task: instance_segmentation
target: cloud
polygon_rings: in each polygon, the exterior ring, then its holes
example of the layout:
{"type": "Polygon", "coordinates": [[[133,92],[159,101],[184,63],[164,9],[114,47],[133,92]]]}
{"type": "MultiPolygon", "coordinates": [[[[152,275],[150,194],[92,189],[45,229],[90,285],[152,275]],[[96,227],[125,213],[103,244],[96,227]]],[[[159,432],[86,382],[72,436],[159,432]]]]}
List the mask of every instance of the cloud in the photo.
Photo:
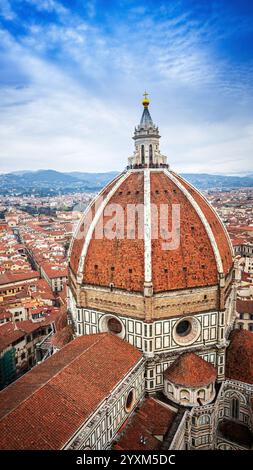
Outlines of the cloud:
{"type": "Polygon", "coordinates": [[[64,7],[61,3],[55,0],[22,0],[26,3],[31,5],[39,11],[45,11],[51,13],[53,12],[61,16],[64,15],[68,14],[68,9],[64,7]]]}
{"type": "MultiPolygon", "coordinates": [[[[181,2],[162,3],[152,10],[148,4],[126,8],[123,16],[107,8],[102,21],[94,21],[99,11],[99,2],[87,2],[85,16],[78,11],[62,5],[60,1],[47,0],[39,2],[32,0],[24,0],[19,3],[29,4],[33,13],[27,18],[22,16],[22,33],[16,34],[3,28],[0,34],[0,65],[4,65],[5,71],[0,79],[0,147],[1,171],[21,169],[54,168],[59,170],[102,171],[124,168],[132,151],[131,134],[140,117],[141,109],[138,103],[145,88],[151,93],[151,114],[161,129],[161,147],[174,168],[183,171],[221,172],[238,171],[242,168],[251,170],[252,122],[252,63],[236,63],[221,54],[214,44],[234,33],[234,17],[222,28],[219,15],[215,12],[205,18],[195,17],[191,10],[181,10],[181,2]],[[48,18],[48,13],[57,15],[48,18]]],[[[238,24],[238,29],[245,27],[243,21],[238,24]]],[[[18,15],[14,9],[12,15],[18,15]]]]}
{"type": "Polygon", "coordinates": [[[4,19],[9,21],[15,19],[16,17],[16,15],[14,11],[11,6],[10,1],[6,0],[0,0],[0,17],[1,15],[4,19]]]}

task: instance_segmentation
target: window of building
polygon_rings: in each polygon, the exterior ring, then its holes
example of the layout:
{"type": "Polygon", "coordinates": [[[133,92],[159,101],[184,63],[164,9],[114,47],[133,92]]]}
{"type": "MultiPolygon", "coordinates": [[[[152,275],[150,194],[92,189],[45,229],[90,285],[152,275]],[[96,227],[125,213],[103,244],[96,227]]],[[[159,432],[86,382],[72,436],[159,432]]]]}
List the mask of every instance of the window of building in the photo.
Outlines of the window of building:
{"type": "Polygon", "coordinates": [[[249,331],[253,332],[253,324],[249,324],[248,328],[249,330],[249,331]]]}
{"type": "Polygon", "coordinates": [[[201,400],[205,400],[205,390],[203,389],[199,389],[201,390],[198,390],[197,394],[197,398],[199,398],[201,400]]]}
{"type": "Polygon", "coordinates": [[[190,394],[188,390],[184,389],[183,388],[180,392],[180,400],[184,402],[189,402],[190,400],[190,394]]]}
{"type": "Polygon", "coordinates": [[[233,398],[231,404],[231,414],[232,418],[237,419],[239,419],[239,414],[240,404],[238,399],[237,398],[233,398]]]}
{"type": "Polygon", "coordinates": [[[120,334],[122,331],[122,325],[120,321],[118,319],[114,318],[110,318],[107,323],[108,327],[108,329],[111,333],[117,335],[115,334],[120,334]]]}
{"type": "Polygon", "coordinates": [[[151,143],[149,146],[149,164],[152,164],[153,162],[153,149],[151,143]]]}
{"type": "Polygon", "coordinates": [[[125,404],[125,408],[127,412],[130,412],[132,409],[134,405],[135,401],[135,394],[134,389],[131,389],[128,394],[126,398],[125,404]]]}
{"type": "Polygon", "coordinates": [[[145,158],[144,145],[142,145],[141,148],[141,162],[144,166],[145,162],[145,158]]]}
{"type": "Polygon", "coordinates": [[[182,336],[187,336],[191,331],[191,323],[187,320],[183,320],[177,325],[176,330],[176,332],[179,336],[184,337],[182,336]]]}
{"type": "Polygon", "coordinates": [[[209,415],[205,415],[207,414],[200,416],[198,421],[199,425],[205,425],[210,423],[210,419],[209,415]]]}
{"type": "Polygon", "coordinates": [[[173,388],[171,384],[169,382],[167,385],[167,389],[168,393],[172,393],[173,392],[173,388]]]}

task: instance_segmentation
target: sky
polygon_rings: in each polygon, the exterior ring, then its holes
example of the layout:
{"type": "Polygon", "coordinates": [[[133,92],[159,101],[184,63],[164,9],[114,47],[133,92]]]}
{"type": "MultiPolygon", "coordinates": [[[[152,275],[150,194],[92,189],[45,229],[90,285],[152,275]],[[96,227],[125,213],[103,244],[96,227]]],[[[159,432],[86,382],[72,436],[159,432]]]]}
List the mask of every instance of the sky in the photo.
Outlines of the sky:
{"type": "Polygon", "coordinates": [[[142,111],[142,95],[147,89],[150,99],[150,112],[154,122],[159,126],[161,136],[160,147],[173,170],[186,173],[239,174],[253,173],[253,0],[148,0],[142,1],[120,0],[0,0],[0,173],[19,170],[54,169],[60,171],[88,171],[99,172],[124,169],[133,150],[132,138],[135,125],[139,123],[142,111]]]}

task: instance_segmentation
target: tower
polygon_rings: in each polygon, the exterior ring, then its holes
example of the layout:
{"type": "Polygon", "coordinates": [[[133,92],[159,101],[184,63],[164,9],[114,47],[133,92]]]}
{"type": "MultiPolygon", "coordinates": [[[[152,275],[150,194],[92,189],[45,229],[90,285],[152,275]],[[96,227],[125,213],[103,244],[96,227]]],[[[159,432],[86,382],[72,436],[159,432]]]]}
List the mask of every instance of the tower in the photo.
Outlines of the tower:
{"type": "Polygon", "coordinates": [[[144,96],[142,103],[144,107],[140,122],[140,123],[135,129],[133,138],[135,142],[135,150],[133,156],[129,157],[128,161],[129,163],[129,168],[138,168],[143,167],[148,168],[164,166],[165,168],[167,165],[167,158],[160,153],[159,146],[159,141],[160,137],[158,127],[153,123],[148,107],[150,102],[147,97],[148,95],[145,91],[144,96]]]}

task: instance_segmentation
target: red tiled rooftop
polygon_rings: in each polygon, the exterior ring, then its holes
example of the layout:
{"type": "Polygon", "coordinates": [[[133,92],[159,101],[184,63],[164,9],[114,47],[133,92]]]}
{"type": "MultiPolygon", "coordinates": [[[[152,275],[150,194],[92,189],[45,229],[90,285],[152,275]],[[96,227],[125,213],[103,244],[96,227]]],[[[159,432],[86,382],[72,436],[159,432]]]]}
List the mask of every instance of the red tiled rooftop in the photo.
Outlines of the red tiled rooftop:
{"type": "Polygon", "coordinates": [[[244,313],[253,314],[253,300],[243,300],[237,299],[236,304],[236,309],[238,313],[244,313]]]}
{"type": "Polygon", "coordinates": [[[199,387],[207,385],[210,383],[215,381],[217,373],[213,365],[194,353],[190,352],[187,352],[182,354],[168,367],[164,373],[165,378],[171,382],[179,385],[191,387],[199,387]]]}
{"type": "Polygon", "coordinates": [[[204,214],[209,224],[215,238],[219,251],[222,261],[224,273],[228,274],[232,267],[233,261],[233,256],[226,234],[226,230],[222,224],[220,219],[218,215],[208,202],[204,197],[204,196],[185,180],[177,174],[174,174],[177,178],[189,192],[194,199],[197,203],[204,214]]]}
{"type": "Polygon", "coordinates": [[[125,426],[119,439],[115,445],[114,448],[118,450],[151,450],[160,449],[162,442],[159,438],[160,436],[164,437],[171,427],[177,413],[164,404],[152,398],[147,398],[135,414],[130,419],[129,423],[125,426]],[[146,444],[141,443],[141,436],[145,439],[146,444]]]}
{"type": "Polygon", "coordinates": [[[251,447],[253,443],[253,435],[247,426],[243,425],[243,424],[228,420],[223,420],[219,425],[218,430],[224,437],[230,441],[237,443],[245,447],[251,447]]]}
{"type": "MultiPolygon", "coordinates": [[[[158,227],[158,236],[152,238],[152,280],[154,293],[173,290],[218,285],[218,272],[215,254],[206,228],[192,203],[171,179],[162,171],[151,171],[150,176],[151,202],[157,208],[159,221],[161,203],[169,206],[167,229],[170,231],[172,227],[172,204],[180,205],[180,243],[178,247],[172,250],[166,250],[163,245],[166,240],[162,238],[161,227],[158,227]]],[[[144,276],[144,244],[143,237],[138,237],[138,217],[135,218],[135,236],[131,239],[127,236],[129,229],[127,225],[127,208],[129,204],[136,205],[144,203],[144,181],[143,172],[130,172],[110,199],[109,204],[119,204],[124,211],[124,225],[121,236],[110,239],[105,234],[100,238],[96,238],[95,229],[88,246],[83,269],[83,284],[108,287],[112,283],[117,288],[130,291],[143,292],[144,276]]],[[[187,190],[198,205],[208,222],[219,251],[225,275],[231,270],[233,264],[231,248],[224,228],[218,216],[206,200],[192,187],[178,176],[172,174],[187,190]]],[[[70,264],[72,270],[76,275],[85,237],[91,221],[85,219],[81,231],[83,235],[74,241],[71,253],[70,264]]],[[[104,228],[113,215],[103,217],[104,228]]],[[[151,231],[154,227],[154,214],[151,218],[151,231]]],[[[112,186],[108,185],[105,189],[107,195],[112,186]]],[[[98,226],[102,221],[102,215],[98,221],[98,226]]],[[[115,228],[119,229],[119,222],[115,228]]]]}
{"type": "Polygon", "coordinates": [[[0,275],[0,286],[2,285],[15,283],[15,282],[28,280],[36,278],[39,278],[39,273],[35,271],[28,271],[30,272],[19,273],[7,272],[4,274],[0,275]]]}
{"type": "Polygon", "coordinates": [[[243,329],[241,330],[236,330],[232,331],[229,339],[231,340],[230,344],[226,352],[226,377],[232,379],[240,381],[251,384],[253,384],[253,333],[243,329]]]}
{"type": "MultiPolygon", "coordinates": [[[[85,221],[81,224],[80,230],[83,236],[78,238],[74,239],[71,255],[70,262],[70,266],[74,273],[77,273],[78,267],[79,262],[83,246],[84,240],[85,235],[86,235],[90,224],[85,221]]],[[[112,181],[105,186],[101,193],[101,202],[107,195],[116,183],[120,175],[119,175],[112,181]]],[[[90,207],[94,217],[94,215],[100,204],[96,203],[96,205],[94,201],[93,202],[90,207]]]]}
{"type": "Polygon", "coordinates": [[[61,449],[64,445],[104,399],[109,396],[114,388],[131,369],[142,358],[142,354],[128,343],[108,333],[78,337],[55,354],[0,392],[0,449],[61,449]]]}
{"type": "Polygon", "coordinates": [[[25,335],[25,332],[15,328],[15,324],[10,321],[9,321],[0,325],[0,352],[7,348],[9,346],[17,340],[21,340],[25,335]]]}
{"type": "Polygon", "coordinates": [[[52,338],[52,345],[59,349],[60,349],[65,345],[69,343],[73,338],[73,331],[71,327],[70,325],[66,326],[59,331],[54,334],[52,338]]]}

